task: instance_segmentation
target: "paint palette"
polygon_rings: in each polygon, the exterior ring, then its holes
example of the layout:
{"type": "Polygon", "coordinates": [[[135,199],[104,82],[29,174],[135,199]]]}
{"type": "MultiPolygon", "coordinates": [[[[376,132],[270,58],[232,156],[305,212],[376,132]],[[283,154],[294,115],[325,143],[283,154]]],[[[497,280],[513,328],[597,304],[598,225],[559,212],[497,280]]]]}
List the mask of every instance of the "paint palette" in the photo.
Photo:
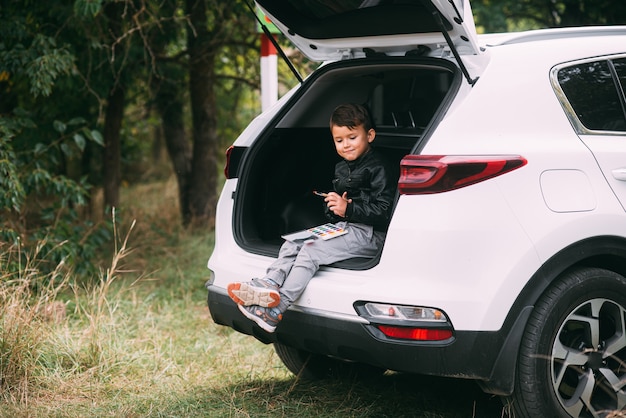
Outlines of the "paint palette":
{"type": "Polygon", "coordinates": [[[319,225],[308,229],[281,236],[286,240],[295,242],[300,241],[306,241],[319,239],[326,240],[334,238],[348,233],[347,230],[331,223],[319,225]]]}

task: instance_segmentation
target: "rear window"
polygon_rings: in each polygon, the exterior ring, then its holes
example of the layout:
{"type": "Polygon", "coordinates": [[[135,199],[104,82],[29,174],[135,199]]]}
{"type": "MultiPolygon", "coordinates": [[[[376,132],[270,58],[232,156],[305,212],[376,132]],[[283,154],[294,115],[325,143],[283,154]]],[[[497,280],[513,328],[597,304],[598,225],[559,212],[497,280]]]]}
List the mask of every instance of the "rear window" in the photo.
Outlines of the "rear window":
{"type": "MultiPolygon", "coordinates": [[[[260,5],[288,27],[291,32],[308,39],[329,39],[386,35],[440,32],[440,28],[434,18],[431,10],[425,6],[421,0],[376,0],[372,1],[352,0],[333,1],[323,0],[256,0],[260,5]]],[[[450,23],[443,17],[444,24],[448,30],[452,29],[450,23]]]]}
{"type": "Polygon", "coordinates": [[[559,69],[557,76],[558,83],[572,108],[578,121],[587,131],[626,131],[626,105],[624,95],[624,85],[626,85],[626,57],[621,59],[589,61],[559,69]]]}

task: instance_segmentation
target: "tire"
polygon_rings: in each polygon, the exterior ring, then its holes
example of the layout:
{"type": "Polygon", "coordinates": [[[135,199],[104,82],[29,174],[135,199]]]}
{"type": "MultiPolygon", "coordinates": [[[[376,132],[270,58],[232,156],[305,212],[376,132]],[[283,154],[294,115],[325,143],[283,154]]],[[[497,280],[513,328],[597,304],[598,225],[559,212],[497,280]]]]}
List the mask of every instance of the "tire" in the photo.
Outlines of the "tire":
{"type": "Polygon", "coordinates": [[[584,268],[568,272],[551,286],[536,304],[526,327],[519,354],[514,393],[506,400],[510,411],[514,417],[596,417],[625,416],[611,414],[626,407],[626,279],[617,273],[597,268],[584,268]]]}
{"type": "Polygon", "coordinates": [[[274,348],[279,358],[287,368],[291,372],[299,378],[306,380],[341,379],[369,379],[382,376],[385,370],[380,368],[361,363],[351,362],[341,360],[297,349],[278,343],[274,343],[274,348]]]}

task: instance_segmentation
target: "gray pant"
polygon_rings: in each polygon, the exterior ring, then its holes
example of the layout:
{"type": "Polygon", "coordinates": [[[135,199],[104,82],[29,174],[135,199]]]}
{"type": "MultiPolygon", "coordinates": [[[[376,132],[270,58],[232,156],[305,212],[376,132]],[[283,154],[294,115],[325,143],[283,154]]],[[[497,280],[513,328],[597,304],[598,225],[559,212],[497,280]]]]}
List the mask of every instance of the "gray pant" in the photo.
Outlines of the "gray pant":
{"type": "Polygon", "coordinates": [[[269,266],[265,277],[273,280],[281,287],[280,291],[281,301],[279,307],[283,312],[302,294],[310,280],[317,271],[320,265],[327,265],[339,261],[355,257],[374,257],[383,244],[385,236],[385,232],[375,231],[368,225],[354,223],[340,222],[336,225],[346,228],[349,232],[344,235],[324,241],[320,239],[306,243],[285,241],[280,250],[278,259],[269,266]]]}

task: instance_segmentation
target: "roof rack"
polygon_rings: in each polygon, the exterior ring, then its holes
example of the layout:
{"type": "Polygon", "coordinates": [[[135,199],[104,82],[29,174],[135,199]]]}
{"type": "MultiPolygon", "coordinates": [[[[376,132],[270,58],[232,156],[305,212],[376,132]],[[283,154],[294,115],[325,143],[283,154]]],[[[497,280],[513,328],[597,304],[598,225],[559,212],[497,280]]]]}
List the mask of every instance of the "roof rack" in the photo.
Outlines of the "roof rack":
{"type": "Polygon", "coordinates": [[[486,46],[494,46],[507,45],[538,41],[579,37],[602,36],[626,36],[626,26],[584,26],[582,27],[576,27],[556,28],[533,30],[521,32],[517,32],[497,34],[492,34],[494,42],[488,42],[486,46]]]}

